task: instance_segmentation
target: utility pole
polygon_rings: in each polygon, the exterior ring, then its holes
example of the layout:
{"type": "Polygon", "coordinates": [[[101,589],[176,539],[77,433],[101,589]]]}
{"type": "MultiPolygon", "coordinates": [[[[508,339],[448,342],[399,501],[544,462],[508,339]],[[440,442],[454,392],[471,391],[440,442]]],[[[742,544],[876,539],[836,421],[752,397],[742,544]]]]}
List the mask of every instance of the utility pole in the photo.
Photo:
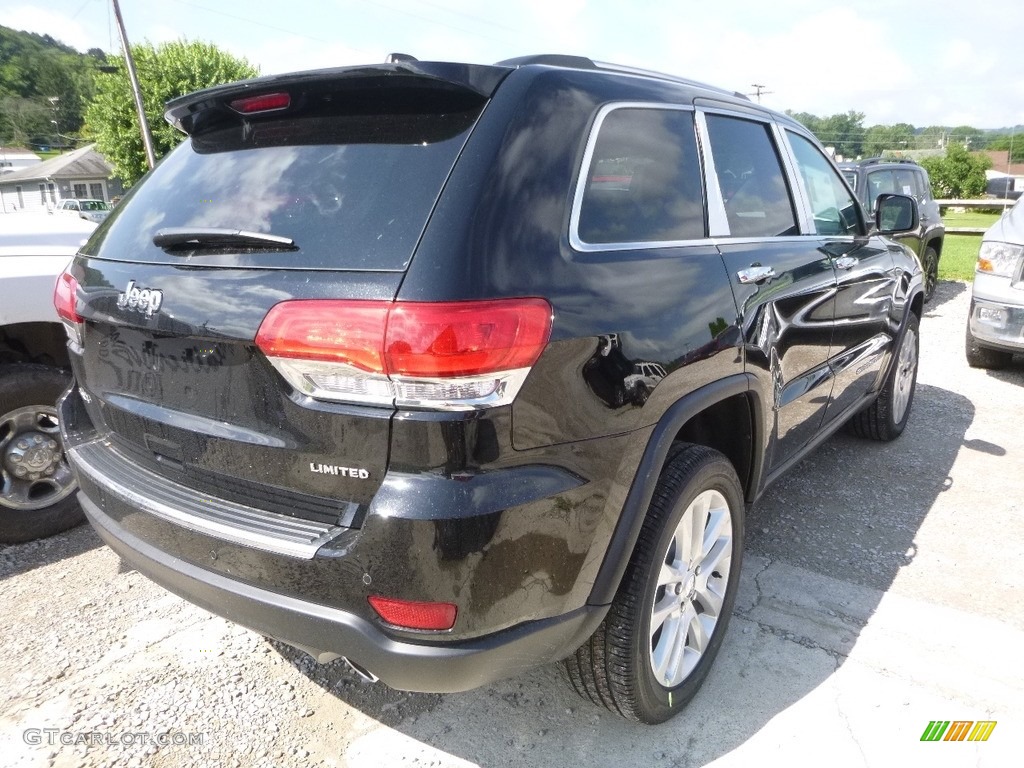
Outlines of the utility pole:
{"type": "Polygon", "coordinates": [[[152,138],[146,117],[136,69],[131,53],[123,20],[119,6],[118,0],[112,0],[113,6],[130,81],[134,100],[139,120],[141,135],[146,155],[148,167],[153,170],[156,160],[152,138]]]}
{"type": "Polygon", "coordinates": [[[774,93],[766,90],[766,86],[763,84],[751,84],[751,87],[755,87],[755,92],[746,95],[752,95],[756,97],[759,104],[761,103],[761,96],[764,94],[769,94],[774,93]]]}

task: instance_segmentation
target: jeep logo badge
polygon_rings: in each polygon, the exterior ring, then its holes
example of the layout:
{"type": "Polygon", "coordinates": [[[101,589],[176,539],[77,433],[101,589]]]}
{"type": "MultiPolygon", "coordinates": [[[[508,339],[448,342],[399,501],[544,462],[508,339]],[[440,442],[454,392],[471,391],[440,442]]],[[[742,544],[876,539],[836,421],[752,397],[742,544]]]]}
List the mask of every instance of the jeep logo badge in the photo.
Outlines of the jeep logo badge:
{"type": "Polygon", "coordinates": [[[119,293],[117,303],[118,308],[142,312],[148,318],[161,308],[163,297],[163,290],[147,288],[143,289],[137,288],[134,280],[130,280],[124,292],[119,293]]]}

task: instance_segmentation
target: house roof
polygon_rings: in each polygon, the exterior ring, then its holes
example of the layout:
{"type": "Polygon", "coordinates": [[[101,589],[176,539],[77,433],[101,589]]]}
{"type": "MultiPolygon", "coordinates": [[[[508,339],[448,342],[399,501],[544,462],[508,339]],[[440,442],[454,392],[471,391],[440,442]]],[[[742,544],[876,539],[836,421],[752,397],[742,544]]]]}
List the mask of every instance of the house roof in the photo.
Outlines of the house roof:
{"type": "Polygon", "coordinates": [[[1009,151],[1005,150],[996,151],[994,150],[989,150],[978,153],[988,157],[992,161],[991,170],[1007,175],[1014,176],[1024,176],[1024,163],[1020,163],[1008,164],[1009,156],[1009,151]]]}
{"type": "Polygon", "coordinates": [[[0,182],[7,184],[15,182],[51,179],[100,178],[109,178],[113,172],[112,166],[94,149],[95,144],[90,144],[76,150],[1,176],[0,182]]]}

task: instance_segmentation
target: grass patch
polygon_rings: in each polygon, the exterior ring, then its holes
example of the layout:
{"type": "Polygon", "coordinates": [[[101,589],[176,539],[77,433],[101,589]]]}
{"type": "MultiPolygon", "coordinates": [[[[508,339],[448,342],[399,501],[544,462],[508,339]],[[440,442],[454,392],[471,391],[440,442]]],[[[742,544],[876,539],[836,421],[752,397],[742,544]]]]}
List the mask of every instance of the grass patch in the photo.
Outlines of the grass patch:
{"type": "MultiPolygon", "coordinates": [[[[950,280],[973,281],[976,261],[981,241],[981,235],[958,235],[946,234],[939,263],[939,279],[950,280]]],[[[949,221],[945,216],[943,221],[949,221]]]]}
{"type": "Polygon", "coordinates": [[[961,212],[948,211],[942,217],[944,225],[948,227],[982,227],[987,228],[993,224],[999,218],[999,214],[995,213],[981,212],[974,210],[969,210],[961,212]]]}

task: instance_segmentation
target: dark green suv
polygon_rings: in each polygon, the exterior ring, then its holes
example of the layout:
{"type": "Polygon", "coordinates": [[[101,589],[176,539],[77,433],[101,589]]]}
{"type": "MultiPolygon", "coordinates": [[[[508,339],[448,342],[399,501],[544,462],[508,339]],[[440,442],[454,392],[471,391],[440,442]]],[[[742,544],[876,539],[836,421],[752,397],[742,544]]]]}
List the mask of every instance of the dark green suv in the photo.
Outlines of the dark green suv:
{"type": "Polygon", "coordinates": [[[867,209],[873,213],[879,194],[899,194],[911,196],[917,201],[920,213],[919,225],[911,231],[894,236],[898,240],[915,252],[920,259],[925,277],[925,302],[931,298],[937,281],[939,260],[941,255],[945,230],[938,205],[932,195],[927,171],[912,159],[870,158],[859,161],[839,164],[841,171],[867,209]]]}

